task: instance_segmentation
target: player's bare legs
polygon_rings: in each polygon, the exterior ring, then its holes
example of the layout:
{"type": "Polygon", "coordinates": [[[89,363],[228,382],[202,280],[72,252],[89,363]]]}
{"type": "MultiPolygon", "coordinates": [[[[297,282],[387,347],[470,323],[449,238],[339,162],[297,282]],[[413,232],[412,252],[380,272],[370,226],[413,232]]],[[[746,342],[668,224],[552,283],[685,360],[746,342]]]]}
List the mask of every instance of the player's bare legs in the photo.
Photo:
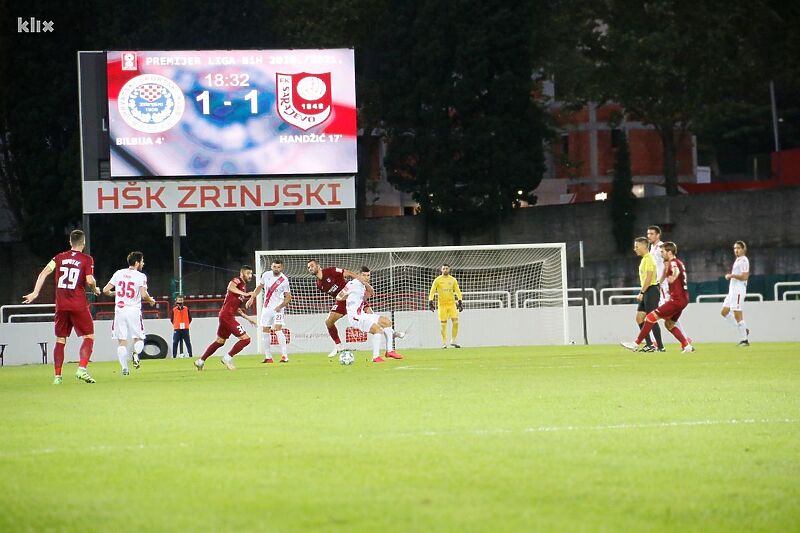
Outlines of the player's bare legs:
{"type": "Polygon", "coordinates": [[[394,331],[391,320],[387,317],[383,316],[378,316],[378,322],[372,325],[370,332],[373,336],[373,362],[384,362],[379,354],[380,346],[380,340],[381,336],[385,339],[386,345],[386,357],[394,359],[401,359],[404,357],[394,350],[394,331]]]}
{"type": "Polygon", "coordinates": [[[339,336],[338,330],[335,325],[338,320],[339,320],[346,315],[331,311],[325,321],[325,324],[329,334],[334,343],[334,348],[328,355],[329,358],[335,357],[338,353],[340,351],[344,349],[339,336]]]}

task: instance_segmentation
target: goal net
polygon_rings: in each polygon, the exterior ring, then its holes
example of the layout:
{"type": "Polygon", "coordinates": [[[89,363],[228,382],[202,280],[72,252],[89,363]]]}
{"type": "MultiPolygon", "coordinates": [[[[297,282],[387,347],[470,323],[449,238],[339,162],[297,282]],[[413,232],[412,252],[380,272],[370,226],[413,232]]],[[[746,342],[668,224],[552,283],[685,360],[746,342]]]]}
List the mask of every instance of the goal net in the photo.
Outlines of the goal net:
{"type": "MultiPolygon", "coordinates": [[[[387,249],[257,251],[255,255],[256,284],[275,259],[281,259],[291,285],[292,301],[287,308],[285,329],[291,352],[329,352],[334,346],[323,323],[334,303],[334,298],[316,289],[316,278],[307,271],[309,259],[317,259],[322,268],[334,266],[357,272],[362,265],[369,266],[375,294],[368,302],[375,312],[392,318],[396,330],[408,332],[406,336],[397,342],[398,350],[413,348],[437,348],[441,346],[440,325],[437,313],[430,312],[428,306],[429,290],[443,263],[449,264],[463,294],[464,310],[459,316],[459,344],[469,347],[562,344],[568,343],[566,252],[564,243],[549,244],[397,248],[387,249]]],[[[346,315],[336,323],[341,340],[351,349],[369,349],[366,335],[350,327],[346,315]]],[[[264,352],[264,342],[278,343],[274,336],[259,335],[258,346],[260,354],[264,352]]],[[[259,319],[263,303],[263,290],[258,307],[259,319]]]]}

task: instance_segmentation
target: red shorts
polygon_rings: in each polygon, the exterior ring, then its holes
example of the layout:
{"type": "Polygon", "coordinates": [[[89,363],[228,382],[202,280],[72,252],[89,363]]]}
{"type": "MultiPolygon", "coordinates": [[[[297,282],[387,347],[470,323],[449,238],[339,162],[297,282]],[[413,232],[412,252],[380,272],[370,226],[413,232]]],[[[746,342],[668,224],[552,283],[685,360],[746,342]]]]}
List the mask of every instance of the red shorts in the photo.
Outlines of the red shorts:
{"type": "Polygon", "coordinates": [[[333,307],[331,308],[331,312],[333,313],[337,313],[341,315],[345,315],[347,314],[346,305],[346,301],[344,300],[337,300],[333,307]]]}
{"type": "Polygon", "coordinates": [[[245,335],[245,331],[233,315],[221,315],[219,318],[219,325],[217,331],[217,335],[219,338],[226,339],[233,335],[238,338],[245,335]]]}
{"type": "Polygon", "coordinates": [[[78,336],[82,336],[94,334],[94,324],[88,306],[80,310],[56,310],[55,315],[55,336],[65,338],[70,336],[73,329],[74,328],[78,336]]]}
{"type": "Polygon", "coordinates": [[[678,321],[682,312],[688,304],[688,302],[678,302],[670,300],[657,308],[654,312],[657,313],[660,318],[673,321],[678,321]]]}

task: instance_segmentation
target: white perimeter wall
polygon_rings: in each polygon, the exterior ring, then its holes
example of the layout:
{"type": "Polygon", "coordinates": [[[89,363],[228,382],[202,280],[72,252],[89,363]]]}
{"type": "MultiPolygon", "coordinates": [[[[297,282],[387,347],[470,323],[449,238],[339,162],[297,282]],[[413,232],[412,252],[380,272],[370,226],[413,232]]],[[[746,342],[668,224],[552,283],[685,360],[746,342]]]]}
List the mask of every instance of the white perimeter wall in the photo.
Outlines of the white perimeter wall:
{"type": "MultiPolygon", "coordinates": [[[[564,313],[560,308],[538,309],[467,310],[460,314],[459,342],[465,347],[563,344],[563,334],[559,318],[564,313]]],[[[800,342],[800,302],[748,302],[744,313],[753,342],[800,342]]],[[[41,352],[37,342],[48,341],[48,360],[52,363],[54,337],[52,321],[32,324],[0,324],[0,344],[6,344],[4,365],[41,363],[41,352]]],[[[623,340],[632,340],[637,331],[634,320],[635,305],[612,305],[587,307],[588,336],[590,344],[613,344],[623,340]]],[[[691,304],[683,313],[682,324],[697,345],[707,342],[736,342],[736,332],[719,314],[720,304],[716,303],[691,304]]],[[[398,343],[398,349],[423,348],[436,348],[440,346],[439,323],[435,312],[396,312],[395,320],[401,330],[409,327],[407,338],[398,343]]],[[[289,352],[328,352],[332,346],[323,323],[325,315],[289,315],[288,329],[293,333],[289,352]]],[[[111,320],[95,321],[94,361],[116,361],[116,342],[110,339],[111,320]]],[[[199,356],[216,336],[217,318],[199,318],[192,322],[191,335],[195,356],[199,356]]],[[[160,335],[169,344],[171,357],[172,327],[168,319],[144,320],[146,333],[160,335]]],[[[583,344],[581,307],[569,307],[569,339],[577,344],[583,344]]],[[[66,361],[77,361],[81,341],[73,335],[67,342],[66,361]]],[[[242,320],[245,330],[256,340],[256,329],[242,320]]],[[[371,343],[352,345],[354,349],[371,350],[371,343]]],[[[344,336],[346,318],[339,322],[340,335],[344,336]]],[[[676,341],[667,332],[663,337],[668,344],[676,341]]],[[[254,343],[243,353],[256,353],[254,343]]],[[[230,341],[219,353],[228,350],[234,342],[230,341]]]]}

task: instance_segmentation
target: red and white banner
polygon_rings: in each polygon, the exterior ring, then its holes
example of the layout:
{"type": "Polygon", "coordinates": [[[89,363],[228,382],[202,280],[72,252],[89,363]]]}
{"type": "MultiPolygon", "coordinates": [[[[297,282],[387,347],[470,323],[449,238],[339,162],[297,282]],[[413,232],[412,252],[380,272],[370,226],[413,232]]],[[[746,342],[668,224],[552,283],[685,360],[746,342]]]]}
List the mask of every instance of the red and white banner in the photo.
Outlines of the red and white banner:
{"type": "Polygon", "coordinates": [[[85,214],[143,212],[240,211],[271,210],[336,209],[356,208],[355,177],[337,177],[333,178],[297,178],[250,180],[234,179],[230,180],[130,181],[87,181],[83,183],[83,205],[85,214]]]}

